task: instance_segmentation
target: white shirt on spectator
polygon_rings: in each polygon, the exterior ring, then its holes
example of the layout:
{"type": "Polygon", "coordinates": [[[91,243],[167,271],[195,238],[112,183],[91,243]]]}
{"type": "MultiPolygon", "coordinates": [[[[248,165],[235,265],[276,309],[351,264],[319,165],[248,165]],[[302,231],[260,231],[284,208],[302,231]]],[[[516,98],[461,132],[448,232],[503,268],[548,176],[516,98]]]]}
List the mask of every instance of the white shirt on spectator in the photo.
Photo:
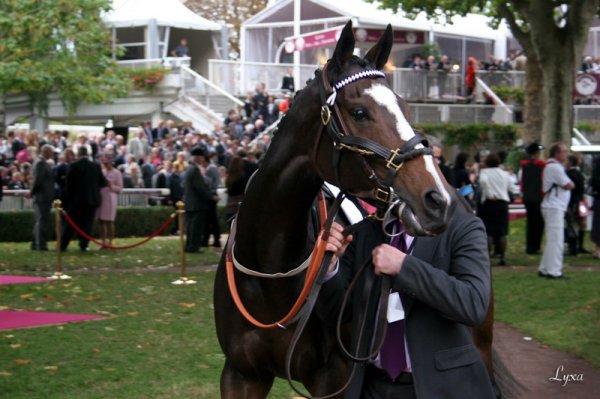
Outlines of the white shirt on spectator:
{"type": "Polygon", "coordinates": [[[566,212],[571,195],[570,191],[563,188],[566,185],[571,182],[566,173],[564,166],[555,160],[554,159],[550,159],[545,166],[543,174],[543,190],[545,195],[541,205],[542,208],[551,208],[560,209],[566,212]]]}
{"type": "Polygon", "coordinates": [[[481,189],[481,199],[484,203],[487,199],[493,200],[500,200],[510,202],[509,192],[513,192],[513,186],[510,174],[499,167],[491,167],[487,168],[481,169],[479,177],[479,182],[481,189]]]}

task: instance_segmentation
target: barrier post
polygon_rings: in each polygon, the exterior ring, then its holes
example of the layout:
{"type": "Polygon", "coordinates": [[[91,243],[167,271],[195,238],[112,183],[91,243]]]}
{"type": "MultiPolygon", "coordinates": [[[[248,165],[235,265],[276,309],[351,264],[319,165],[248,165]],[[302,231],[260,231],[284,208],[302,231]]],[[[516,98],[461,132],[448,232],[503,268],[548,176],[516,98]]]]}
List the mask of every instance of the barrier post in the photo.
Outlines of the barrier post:
{"type": "Polygon", "coordinates": [[[181,277],[177,280],[172,282],[172,284],[177,285],[185,285],[196,284],[196,281],[187,278],[186,265],[185,251],[184,220],[184,202],[178,201],[176,204],[178,217],[178,221],[180,242],[180,255],[181,273],[181,277]]]}
{"type": "Polygon", "coordinates": [[[55,272],[48,278],[58,280],[64,280],[71,279],[72,277],[62,273],[62,265],[61,242],[61,221],[62,207],[61,209],[62,202],[58,199],[54,201],[55,215],[55,223],[56,245],[56,265],[55,272]]]}

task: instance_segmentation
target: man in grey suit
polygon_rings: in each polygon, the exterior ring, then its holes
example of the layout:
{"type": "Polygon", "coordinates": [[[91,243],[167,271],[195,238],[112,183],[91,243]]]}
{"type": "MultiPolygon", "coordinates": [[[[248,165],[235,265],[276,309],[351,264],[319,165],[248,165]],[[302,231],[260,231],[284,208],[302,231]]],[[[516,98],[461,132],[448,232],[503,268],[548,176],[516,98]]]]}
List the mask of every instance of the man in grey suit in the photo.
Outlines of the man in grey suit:
{"type": "Polygon", "coordinates": [[[31,250],[47,251],[47,235],[50,216],[50,211],[55,194],[54,178],[51,167],[48,162],[52,157],[54,152],[54,147],[48,144],[44,144],[41,149],[41,154],[34,164],[33,169],[33,182],[30,192],[26,197],[32,197],[35,213],[35,222],[33,230],[33,240],[31,246],[31,250]]]}
{"type": "Polygon", "coordinates": [[[387,332],[383,348],[373,361],[359,364],[344,398],[404,398],[435,399],[494,398],[493,389],[485,366],[472,340],[470,327],[481,323],[485,317],[489,306],[491,283],[485,228],[479,219],[459,205],[453,215],[446,231],[436,237],[412,237],[402,233],[397,244],[393,240],[388,244],[379,221],[370,221],[361,226],[353,236],[343,237],[341,225],[333,224],[327,248],[336,254],[332,262],[316,308],[322,320],[335,320],[340,310],[342,297],[350,281],[364,262],[372,257],[372,264],[361,277],[352,292],[351,305],[344,316],[351,322],[351,346],[353,353],[358,346],[360,356],[366,356],[372,349],[376,316],[379,307],[381,280],[378,276],[391,279],[391,292],[387,315],[387,332]],[[392,336],[393,325],[399,321],[402,325],[400,332],[392,336]],[[362,319],[367,320],[363,333],[359,335],[362,319]],[[397,346],[391,351],[389,343],[397,346]]]}
{"type": "Polygon", "coordinates": [[[205,181],[201,168],[204,152],[200,147],[192,148],[191,154],[193,159],[185,173],[184,182],[184,194],[186,235],[185,252],[196,253],[200,251],[204,233],[207,213],[212,196],[211,192],[205,181]]]}

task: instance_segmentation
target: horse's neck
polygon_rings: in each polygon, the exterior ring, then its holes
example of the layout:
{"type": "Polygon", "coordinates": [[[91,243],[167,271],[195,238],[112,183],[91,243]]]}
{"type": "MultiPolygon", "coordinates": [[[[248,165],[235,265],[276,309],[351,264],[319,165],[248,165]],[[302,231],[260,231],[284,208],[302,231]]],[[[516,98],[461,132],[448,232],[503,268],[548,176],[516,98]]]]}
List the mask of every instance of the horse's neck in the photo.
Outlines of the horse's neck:
{"type": "Polygon", "coordinates": [[[293,133],[279,130],[260,168],[250,183],[238,216],[238,228],[236,236],[236,255],[246,267],[265,272],[278,272],[293,268],[303,261],[310,251],[309,227],[311,218],[311,207],[322,183],[313,168],[310,158],[310,145],[300,144],[289,135],[293,133]]]}

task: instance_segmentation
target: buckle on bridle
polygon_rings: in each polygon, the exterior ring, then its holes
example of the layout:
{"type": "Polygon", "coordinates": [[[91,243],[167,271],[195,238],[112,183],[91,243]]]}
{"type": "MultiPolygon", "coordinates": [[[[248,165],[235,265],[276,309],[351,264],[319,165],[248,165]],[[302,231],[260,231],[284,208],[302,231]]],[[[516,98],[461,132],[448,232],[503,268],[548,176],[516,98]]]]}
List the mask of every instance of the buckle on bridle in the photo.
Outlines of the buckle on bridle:
{"type": "Polygon", "coordinates": [[[375,194],[375,199],[382,202],[387,203],[389,200],[389,191],[385,191],[379,188],[377,188],[377,190],[375,194]]]}
{"type": "Polygon", "coordinates": [[[328,105],[323,105],[321,108],[321,119],[324,126],[327,126],[329,123],[331,119],[331,111],[328,105]]]}
{"type": "Polygon", "coordinates": [[[403,166],[404,162],[405,161],[402,161],[398,164],[394,163],[394,160],[400,155],[399,153],[400,149],[395,149],[391,151],[391,154],[389,158],[386,162],[386,167],[388,168],[392,168],[396,170],[396,173],[403,166]]]}

